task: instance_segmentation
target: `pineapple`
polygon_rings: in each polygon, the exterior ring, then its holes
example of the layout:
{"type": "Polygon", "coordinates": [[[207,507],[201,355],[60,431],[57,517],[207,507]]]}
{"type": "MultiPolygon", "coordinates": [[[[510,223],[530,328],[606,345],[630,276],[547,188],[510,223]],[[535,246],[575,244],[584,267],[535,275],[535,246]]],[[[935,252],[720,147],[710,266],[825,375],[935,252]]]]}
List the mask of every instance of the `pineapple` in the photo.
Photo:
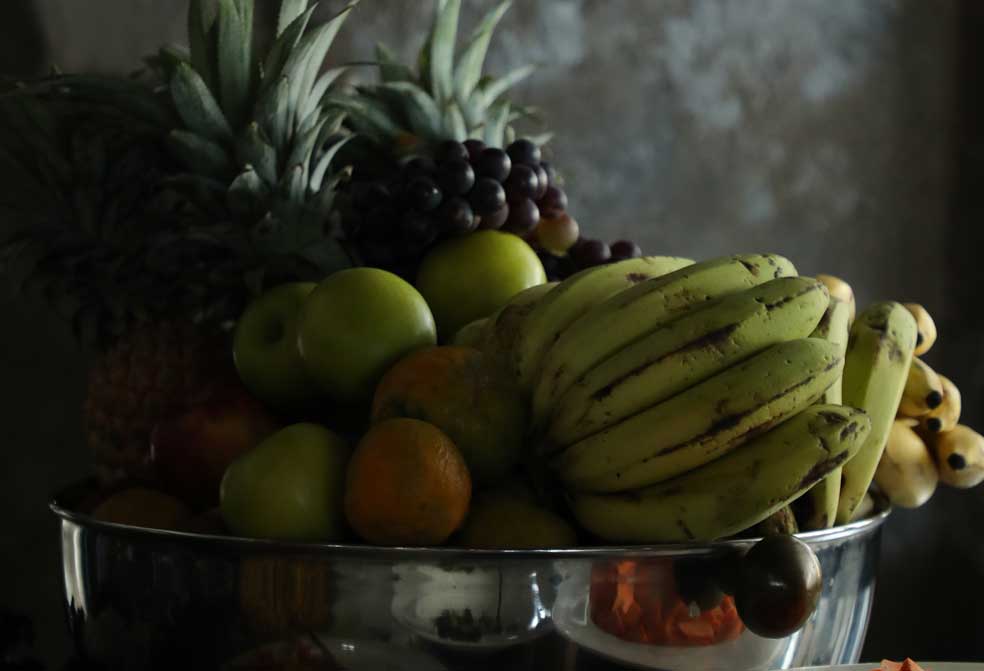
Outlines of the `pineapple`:
{"type": "Polygon", "coordinates": [[[234,378],[227,329],[251,296],[280,281],[320,278],[351,263],[332,227],[334,190],[349,173],[333,170],[334,157],[345,140],[341,112],[320,103],[341,70],[320,71],[326,54],[350,7],[325,24],[307,30],[313,10],[305,1],[284,0],[276,39],[265,54],[253,53],[251,0],[191,1],[189,12],[190,52],[168,46],[151,61],[162,81],[66,75],[0,88],[0,166],[12,176],[0,205],[16,229],[0,243],[0,269],[17,283],[24,278],[70,319],[78,334],[103,353],[92,370],[86,408],[87,439],[100,473],[110,478],[145,476],[150,430],[158,420],[221,392],[234,378]]]}

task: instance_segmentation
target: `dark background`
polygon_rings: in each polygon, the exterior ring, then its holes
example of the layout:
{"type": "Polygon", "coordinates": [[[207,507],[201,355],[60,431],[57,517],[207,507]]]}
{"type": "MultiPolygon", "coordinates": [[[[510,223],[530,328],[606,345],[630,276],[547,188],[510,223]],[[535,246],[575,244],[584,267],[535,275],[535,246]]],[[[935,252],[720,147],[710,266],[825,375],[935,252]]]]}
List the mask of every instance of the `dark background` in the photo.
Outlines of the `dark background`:
{"type": "MultiPolygon", "coordinates": [[[[887,298],[921,302],[936,316],[942,338],[927,359],[962,387],[966,422],[984,429],[984,318],[980,293],[984,271],[977,259],[983,238],[978,187],[982,160],[977,48],[972,38],[984,28],[980,3],[969,0],[516,0],[489,55],[493,72],[533,60],[543,67],[518,93],[521,100],[541,107],[556,135],[551,156],[567,177],[572,211],[590,235],[608,239],[631,236],[648,252],[703,257],[742,251],[774,251],[790,256],[805,275],[828,271],[852,282],[861,304],[887,298]]],[[[65,326],[38,304],[18,298],[0,301],[0,503],[7,523],[0,537],[0,603],[34,617],[46,659],[56,664],[67,656],[56,523],[45,507],[50,491],[87,472],[80,413],[88,355],[75,346],[65,326]]],[[[962,492],[941,489],[927,507],[892,514],[885,532],[878,593],[863,659],[984,660],[984,609],[984,489],[962,492]]],[[[140,0],[21,0],[0,3],[0,74],[33,74],[55,64],[65,70],[123,72],[163,41],[183,41],[185,2],[140,0]]],[[[330,54],[335,61],[369,57],[374,40],[381,39],[408,56],[419,46],[430,4],[415,0],[363,0],[330,54]]],[[[492,0],[466,0],[466,30],[492,0]]],[[[323,2],[323,16],[342,3],[323,2]]],[[[270,16],[276,2],[259,0],[270,16]]]]}

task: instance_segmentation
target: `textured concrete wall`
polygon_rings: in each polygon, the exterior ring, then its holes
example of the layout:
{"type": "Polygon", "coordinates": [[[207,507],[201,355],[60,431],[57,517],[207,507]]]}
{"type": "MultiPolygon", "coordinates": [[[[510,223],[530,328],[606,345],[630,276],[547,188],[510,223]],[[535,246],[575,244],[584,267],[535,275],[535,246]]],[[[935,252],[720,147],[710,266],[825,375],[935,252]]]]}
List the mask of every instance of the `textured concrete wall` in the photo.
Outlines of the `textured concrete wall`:
{"type": "MultiPolygon", "coordinates": [[[[494,73],[534,60],[543,66],[519,91],[519,98],[542,109],[556,134],[551,157],[568,178],[572,211],[589,234],[611,240],[627,235],[649,251],[703,257],[738,251],[776,251],[790,256],[804,273],[833,272],[851,280],[862,302],[891,297],[923,302],[945,323],[959,323],[959,313],[946,302],[946,231],[954,27],[957,1],[877,0],[516,0],[489,57],[494,73]]],[[[29,452],[9,447],[0,453],[5,479],[32,484],[3,490],[17,530],[36,552],[30,558],[6,545],[0,551],[21,570],[43,566],[42,593],[21,582],[7,593],[15,604],[48,613],[58,590],[52,579],[53,526],[40,508],[40,492],[61,483],[82,460],[77,453],[81,366],[63,333],[35,308],[13,302],[3,349],[37,356],[37,367],[10,353],[1,370],[27,392],[0,410],[7,445],[30,446],[29,452]],[[59,377],[51,372],[67,365],[70,375],[59,377]]],[[[126,70],[163,39],[181,39],[185,3],[144,0],[101,0],[82,3],[36,0],[49,59],[66,69],[126,70]]],[[[917,514],[897,514],[890,526],[882,572],[885,589],[942,604],[944,599],[925,576],[948,547],[933,531],[940,516],[958,520],[984,505],[976,492],[957,499],[947,494],[917,514]]],[[[338,61],[366,58],[378,38],[408,57],[420,43],[430,3],[413,0],[365,0],[354,14],[331,56],[338,61]]],[[[879,607],[873,626],[872,656],[947,652],[954,647],[932,647],[933,624],[899,620],[879,607]]],[[[464,22],[469,28],[491,1],[467,0],[464,22]]],[[[957,370],[952,377],[970,390],[972,370],[957,370]]],[[[963,567],[979,579],[984,571],[977,560],[963,567]]],[[[20,31],[4,21],[0,9],[0,34],[20,31]]],[[[322,16],[343,4],[326,1],[322,16]]],[[[57,639],[56,629],[48,629],[46,643],[57,639]]],[[[979,545],[961,551],[982,554],[979,545]]]]}

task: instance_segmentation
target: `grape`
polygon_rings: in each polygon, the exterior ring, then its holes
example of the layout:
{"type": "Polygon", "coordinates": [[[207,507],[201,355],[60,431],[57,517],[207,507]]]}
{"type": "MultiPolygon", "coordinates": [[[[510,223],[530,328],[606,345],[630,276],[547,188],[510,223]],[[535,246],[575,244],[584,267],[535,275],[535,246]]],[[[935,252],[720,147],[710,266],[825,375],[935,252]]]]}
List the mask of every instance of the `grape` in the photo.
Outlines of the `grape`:
{"type": "Polygon", "coordinates": [[[479,227],[483,229],[498,229],[502,227],[509,217],[510,209],[508,204],[503,204],[499,209],[488,215],[481,217],[479,227]]]}
{"type": "Polygon", "coordinates": [[[357,182],[352,185],[351,190],[352,201],[356,209],[364,211],[369,210],[390,199],[392,194],[386,186],[382,183],[377,181],[371,182],[357,182]]]}
{"type": "Polygon", "coordinates": [[[482,151],[486,148],[486,144],[482,140],[476,139],[469,139],[464,142],[464,145],[468,152],[468,160],[474,164],[478,159],[482,151]]]}
{"type": "Polygon", "coordinates": [[[455,160],[467,161],[470,157],[468,148],[456,141],[452,140],[448,140],[440,143],[437,147],[435,155],[436,161],[440,164],[455,160]]]}
{"type": "Polygon", "coordinates": [[[519,236],[524,237],[535,229],[540,219],[540,213],[538,207],[530,198],[511,202],[509,215],[503,229],[519,236]]]}
{"type": "Polygon", "coordinates": [[[546,216],[555,217],[565,212],[568,204],[566,193],[560,188],[551,184],[538,204],[546,216]]]}
{"type": "Polygon", "coordinates": [[[606,263],[611,258],[611,252],[607,244],[601,240],[591,239],[582,239],[575,246],[571,248],[570,252],[576,264],[582,268],[588,268],[606,263]]]}
{"type": "Polygon", "coordinates": [[[420,214],[410,214],[403,220],[403,237],[409,247],[414,251],[419,251],[428,246],[437,237],[437,231],[435,223],[430,217],[420,214]]]}
{"type": "Polygon", "coordinates": [[[573,218],[566,214],[562,214],[558,217],[548,218],[542,218],[536,231],[539,244],[546,250],[558,255],[565,254],[579,239],[579,226],[573,218]]]}
{"type": "Polygon", "coordinates": [[[561,186],[561,184],[558,175],[550,162],[542,161],[539,166],[544,169],[548,177],[548,185],[561,186]]]}
{"type": "Polygon", "coordinates": [[[537,191],[534,196],[534,199],[538,201],[543,198],[550,184],[549,175],[542,165],[538,165],[535,169],[537,177],[538,183],[537,191]]]}
{"type": "Polygon", "coordinates": [[[507,152],[509,156],[514,164],[524,164],[531,167],[539,165],[541,158],[541,152],[538,146],[528,139],[519,139],[511,143],[507,148],[507,152]]]}
{"type": "Polygon", "coordinates": [[[453,235],[461,235],[472,231],[475,227],[475,217],[471,207],[466,200],[460,197],[453,197],[443,204],[439,212],[443,232],[453,235]]]}
{"type": "Polygon", "coordinates": [[[561,267],[560,258],[546,251],[539,251],[538,255],[544,268],[546,275],[550,278],[556,277],[559,273],[561,267]]]}
{"type": "Polygon", "coordinates": [[[437,180],[443,190],[450,195],[464,195],[471,190],[475,182],[475,174],[471,165],[463,159],[455,158],[442,164],[438,171],[437,180]]]}
{"type": "Polygon", "coordinates": [[[514,165],[504,185],[506,195],[509,202],[527,199],[535,198],[536,194],[539,189],[539,181],[535,170],[527,165],[521,164],[514,165]]]}
{"type": "Polygon", "coordinates": [[[623,260],[633,258],[637,258],[642,256],[642,251],[640,247],[632,241],[624,240],[619,240],[611,245],[611,251],[612,259],[617,260],[623,260]]]}
{"type": "Polygon", "coordinates": [[[432,177],[436,171],[436,166],[433,160],[427,157],[415,157],[404,164],[402,169],[404,180],[409,181],[418,176],[425,176],[432,177]]]}
{"type": "Polygon", "coordinates": [[[508,177],[512,167],[512,162],[508,155],[502,149],[496,148],[486,148],[481,153],[475,164],[475,171],[478,176],[490,178],[500,183],[505,181],[508,177]]]}
{"type": "Polygon", "coordinates": [[[435,209],[441,202],[442,198],[442,194],[433,180],[427,177],[415,177],[407,186],[405,192],[406,201],[410,208],[418,212],[429,212],[435,209]]]}
{"type": "Polygon", "coordinates": [[[487,216],[501,209],[506,204],[506,194],[501,184],[493,179],[486,177],[482,177],[476,181],[469,195],[469,201],[474,212],[480,216],[487,216]]]}

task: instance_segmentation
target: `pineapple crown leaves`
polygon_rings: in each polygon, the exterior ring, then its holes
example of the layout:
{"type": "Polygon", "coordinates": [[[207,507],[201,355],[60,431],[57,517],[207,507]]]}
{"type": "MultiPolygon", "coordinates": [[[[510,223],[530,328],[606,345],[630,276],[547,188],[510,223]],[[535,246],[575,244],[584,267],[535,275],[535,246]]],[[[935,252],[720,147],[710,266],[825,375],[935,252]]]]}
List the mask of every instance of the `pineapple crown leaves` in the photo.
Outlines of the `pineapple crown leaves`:
{"type": "MultiPolygon", "coordinates": [[[[503,96],[533,72],[533,66],[521,66],[499,77],[483,75],[484,64],[495,28],[511,6],[511,0],[502,2],[483,17],[461,48],[456,62],[455,55],[461,0],[437,0],[431,29],[417,59],[417,72],[403,63],[384,44],[377,45],[376,52],[380,81],[376,84],[359,86],[355,96],[330,95],[326,103],[347,112],[347,125],[354,131],[374,141],[378,147],[415,149],[416,141],[431,145],[449,139],[461,141],[469,137],[481,137],[488,145],[501,146],[515,135],[509,123],[522,118],[536,118],[533,110],[515,106],[503,96]]],[[[541,144],[550,136],[544,135],[535,139],[541,144]]]]}
{"type": "Polygon", "coordinates": [[[23,84],[0,86],[0,168],[6,177],[0,195],[0,211],[6,231],[0,239],[0,272],[13,288],[40,295],[73,324],[77,336],[87,344],[106,344],[135,320],[166,310],[188,316],[197,311],[195,282],[178,282],[180,263],[162,264],[163,259],[179,254],[192,262],[199,254],[186,239],[180,246],[164,242],[186,219],[181,197],[162,186],[163,174],[176,169],[163,143],[164,130],[173,120],[156,91],[136,80],[62,74],[23,84]]]}
{"type": "Polygon", "coordinates": [[[189,9],[189,52],[172,47],[161,51],[156,60],[163,70],[173,102],[182,123],[169,133],[169,145],[191,172],[175,179],[208,214],[221,217],[224,207],[229,215],[214,231],[217,239],[244,236],[236,250],[251,285],[273,267],[289,268],[301,262],[305,277],[319,277],[351,264],[346,253],[331,233],[334,190],[348,173],[331,165],[348,137],[342,130],[344,111],[321,104],[345,68],[321,69],[336,35],[356,2],[352,2],[327,22],[312,28],[310,22],[317,5],[303,0],[285,0],[279,9],[277,37],[266,54],[255,54],[252,40],[253,0],[192,0],[189,9]]]}

